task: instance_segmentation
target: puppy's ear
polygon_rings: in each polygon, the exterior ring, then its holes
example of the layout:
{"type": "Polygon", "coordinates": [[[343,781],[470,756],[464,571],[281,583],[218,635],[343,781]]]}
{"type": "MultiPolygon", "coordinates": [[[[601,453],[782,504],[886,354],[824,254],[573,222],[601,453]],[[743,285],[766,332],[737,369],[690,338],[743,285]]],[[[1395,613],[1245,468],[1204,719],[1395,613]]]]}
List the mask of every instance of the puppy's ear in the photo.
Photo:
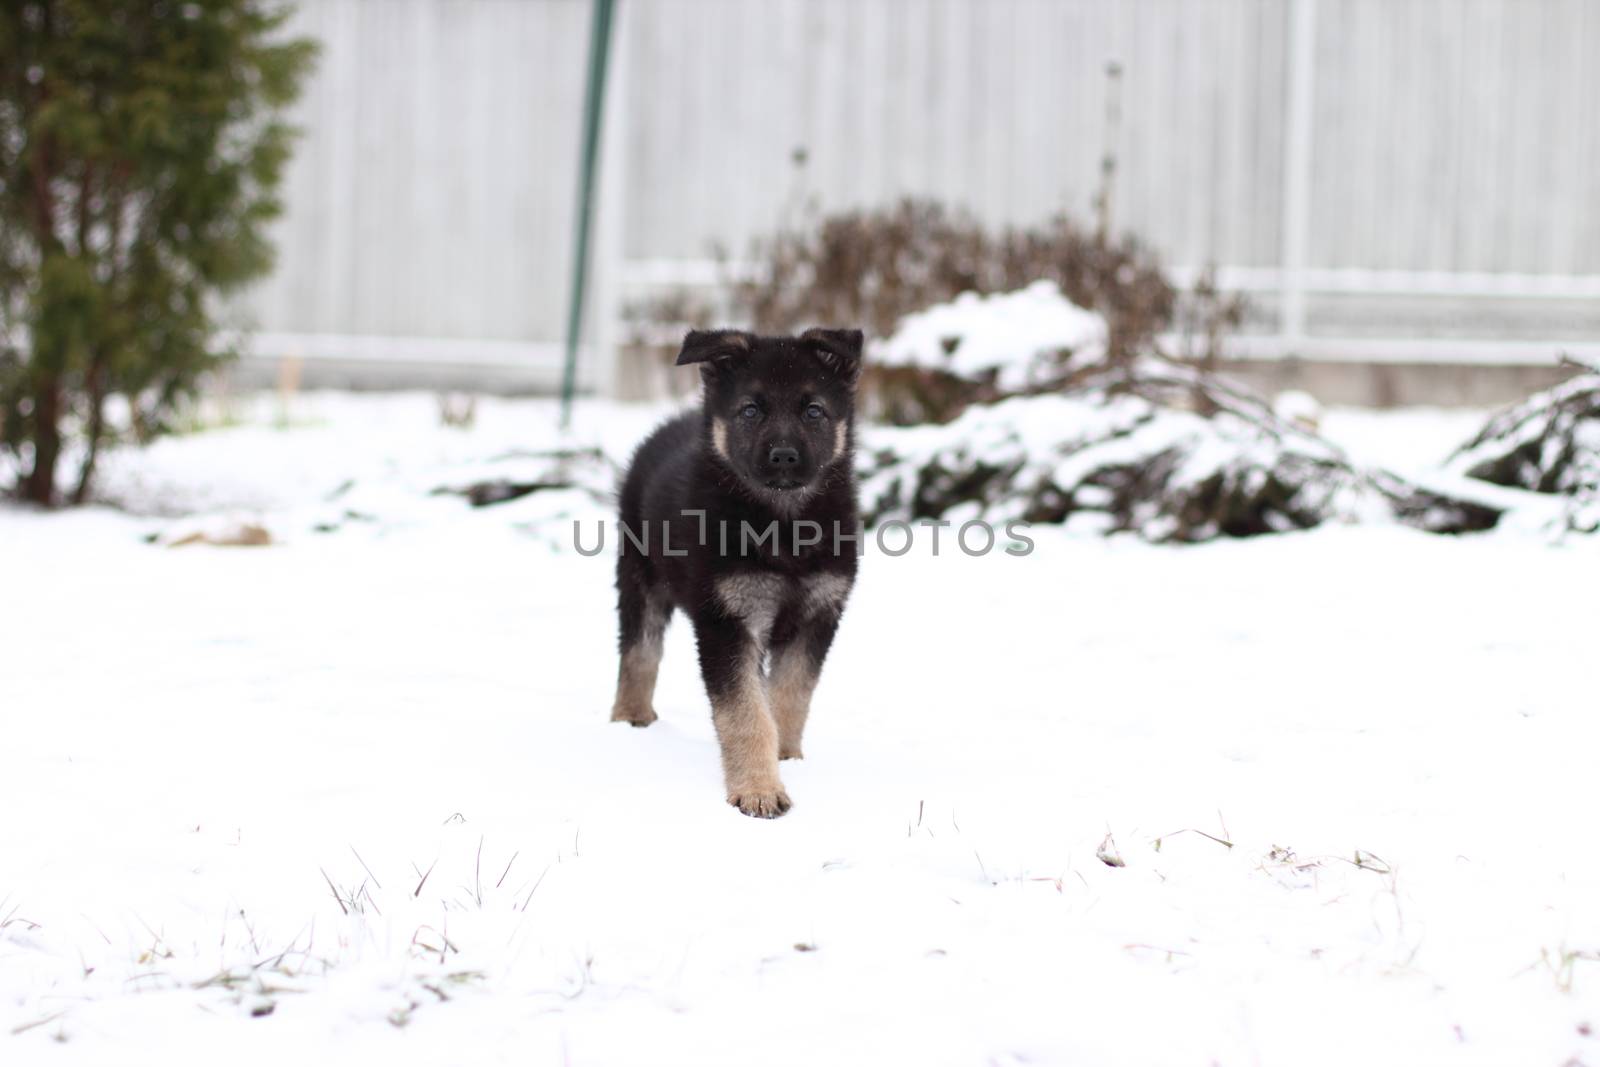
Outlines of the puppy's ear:
{"type": "Polygon", "coordinates": [[[802,334],[800,339],[810,344],[822,362],[837,373],[853,381],[860,373],[863,344],[863,331],[852,329],[829,329],[813,328],[802,334]]]}
{"type": "Polygon", "coordinates": [[[748,355],[752,348],[750,335],[741,331],[731,330],[692,330],[686,336],[675,364],[681,366],[734,358],[748,355]]]}

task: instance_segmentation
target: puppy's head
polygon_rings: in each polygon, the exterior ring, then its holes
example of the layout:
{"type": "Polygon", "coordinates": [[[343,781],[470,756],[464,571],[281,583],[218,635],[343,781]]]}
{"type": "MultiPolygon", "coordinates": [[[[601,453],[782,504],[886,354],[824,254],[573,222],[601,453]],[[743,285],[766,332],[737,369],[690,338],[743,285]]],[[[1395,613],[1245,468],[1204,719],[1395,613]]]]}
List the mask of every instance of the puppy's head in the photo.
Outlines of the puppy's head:
{"type": "Polygon", "coordinates": [[[751,495],[780,511],[792,512],[817,492],[832,471],[849,461],[856,386],[861,368],[862,340],[861,331],[812,329],[796,337],[762,337],[740,331],[693,331],[687,335],[677,365],[699,364],[704,385],[704,405],[711,448],[751,495]]]}

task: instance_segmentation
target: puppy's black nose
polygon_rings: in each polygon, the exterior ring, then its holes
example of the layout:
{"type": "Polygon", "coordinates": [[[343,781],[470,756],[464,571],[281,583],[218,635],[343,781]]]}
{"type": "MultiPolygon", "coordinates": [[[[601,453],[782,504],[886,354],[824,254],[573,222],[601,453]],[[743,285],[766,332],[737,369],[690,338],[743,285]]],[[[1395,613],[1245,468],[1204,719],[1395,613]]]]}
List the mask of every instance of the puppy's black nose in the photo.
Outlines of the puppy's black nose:
{"type": "Polygon", "coordinates": [[[780,446],[769,449],[768,462],[771,467],[789,467],[798,465],[800,458],[798,450],[792,447],[784,447],[780,446]]]}

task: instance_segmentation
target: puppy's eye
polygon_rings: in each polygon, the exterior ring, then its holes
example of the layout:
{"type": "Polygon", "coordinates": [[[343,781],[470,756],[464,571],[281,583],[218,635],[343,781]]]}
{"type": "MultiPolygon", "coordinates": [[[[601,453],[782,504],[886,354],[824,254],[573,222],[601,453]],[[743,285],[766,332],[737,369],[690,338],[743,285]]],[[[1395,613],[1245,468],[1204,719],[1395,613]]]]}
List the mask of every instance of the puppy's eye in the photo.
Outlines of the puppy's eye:
{"type": "Polygon", "coordinates": [[[822,418],[825,414],[824,410],[819,404],[813,403],[807,406],[804,411],[804,417],[808,420],[814,421],[822,418]]]}
{"type": "Polygon", "coordinates": [[[748,403],[740,409],[739,416],[743,419],[754,419],[760,416],[760,409],[755,403],[748,403]]]}

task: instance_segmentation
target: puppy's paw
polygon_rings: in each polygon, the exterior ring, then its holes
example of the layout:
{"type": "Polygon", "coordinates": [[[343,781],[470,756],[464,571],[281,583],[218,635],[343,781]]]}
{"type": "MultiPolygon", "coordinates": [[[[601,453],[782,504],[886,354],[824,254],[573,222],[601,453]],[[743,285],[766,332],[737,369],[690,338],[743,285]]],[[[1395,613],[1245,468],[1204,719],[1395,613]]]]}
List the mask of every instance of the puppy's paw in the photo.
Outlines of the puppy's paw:
{"type": "Polygon", "coordinates": [[[780,784],[774,789],[753,789],[730,792],[727,799],[730,804],[739,808],[742,813],[749,816],[768,819],[780,817],[792,808],[792,801],[780,784]]]}
{"type": "Polygon", "coordinates": [[[626,722],[637,728],[647,727],[657,720],[658,716],[650,706],[639,708],[615,706],[611,715],[611,722],[626,722]]]}
{"type": "Polygon", "coordinates": [[[781,760],[800,759],[804,758],[800,744],[797,742],[791,744],[786,743],[780,746],[779,759],[781,760]]]}

